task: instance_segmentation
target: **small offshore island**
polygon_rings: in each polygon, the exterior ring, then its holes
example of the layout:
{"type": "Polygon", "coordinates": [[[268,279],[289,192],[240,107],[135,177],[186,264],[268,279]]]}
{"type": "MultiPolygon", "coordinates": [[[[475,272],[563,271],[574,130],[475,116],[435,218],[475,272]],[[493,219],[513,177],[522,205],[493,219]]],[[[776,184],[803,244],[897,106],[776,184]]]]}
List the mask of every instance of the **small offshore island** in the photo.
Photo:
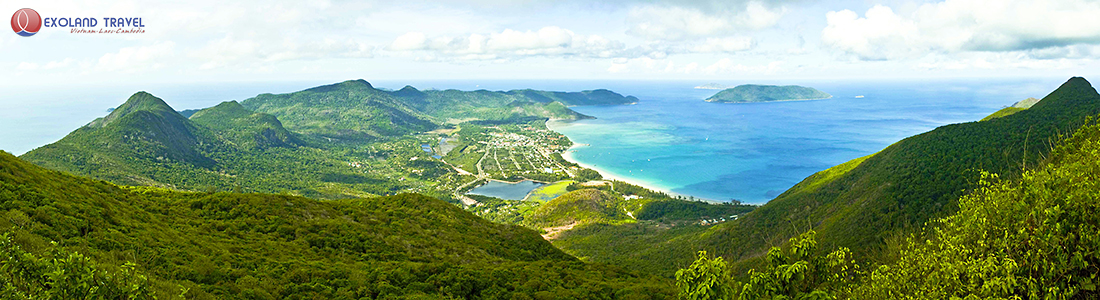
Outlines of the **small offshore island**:
{"type": "Polygon", "coordinates": [[[746,84],[723,90],[708,98],[704,101],[710,102],[727,103],[752,103],[765,102],[788,101],[817,100],[831,98],[830,94],[812,88],[794,85],[783,86],[746,84]]]}

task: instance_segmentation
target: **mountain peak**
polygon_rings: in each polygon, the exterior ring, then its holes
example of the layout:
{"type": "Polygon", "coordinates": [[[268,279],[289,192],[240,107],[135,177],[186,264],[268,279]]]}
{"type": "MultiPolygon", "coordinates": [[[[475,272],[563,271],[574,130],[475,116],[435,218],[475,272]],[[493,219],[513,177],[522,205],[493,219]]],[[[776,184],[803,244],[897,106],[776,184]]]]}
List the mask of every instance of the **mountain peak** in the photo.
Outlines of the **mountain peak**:
{"type": "Polygon", "coordinates": [[[126,102],[116,108],[107,116],[91,123],[90,126],[95,127],[102,127],[109,123],[126,115],[138,111],[147,111],[159,114],[179,114],[174,109],[161,99],[145,91],[139,91],[128,98],[126,102]]]}
{"type": "Polygon", "coordinates": [[[236,101],[231,100],[223,102],[213,107],[201,110],[194,113],[191,117],[191,119],[200,119],[206,116],[214,115],[226,117],[243,117],[248,116],[254,113],[241,105],[236,101]]]}
{"type": "Polygon", "coordinates": [[[328,92],[336,90],[345,89],[360,89],[364,88],[373,90],[373,87],[370,83],[363,79],[359,79],[355,80],[349,80],[334,84],[320,86],[304,90],[304,91],[315,92],[328,92]]]}
{"type": "Polygon", "coordinates": [[[1066,109],[1075,109],[1082,105],[1090,106],[1097,102],[1100,102],[1100,95],[1087,80],[1081,77],[1072,77],[1037,103],[1032,106],[1029,110],[1066,109]]]}
{"type": "Polygon", "coordinates": [[[400,97],[413,98],[422,98],[427,95],[415,88],[409,85],[407,85],[401,89],[397,91],[391,92],[392,95],[400,97]]]}

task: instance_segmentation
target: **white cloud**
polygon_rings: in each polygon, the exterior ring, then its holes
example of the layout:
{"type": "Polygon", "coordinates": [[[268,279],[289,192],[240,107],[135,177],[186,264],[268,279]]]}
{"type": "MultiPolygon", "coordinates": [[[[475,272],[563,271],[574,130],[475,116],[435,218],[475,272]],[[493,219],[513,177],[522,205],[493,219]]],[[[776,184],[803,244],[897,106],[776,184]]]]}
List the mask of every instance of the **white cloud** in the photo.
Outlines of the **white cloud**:
{"type": "Polygon", "coordinates": [[[53,61],[46,63],[43,69],[50,70],[56,69],[67,68],[71,66],[76,63],[76,60],[72,58],[68,58],[58,61],[53,61]]]}
{"type": "Polygon", "coordinates": [[[174,53],[175,43],[168,41],[166,42],[160,42],[146,46],[121,48],[118,52],[108,53],[100,57],[95,67],[97,70],[108,71],[135,72],[149,69],[158,69],[164,66],[164,58],[168,58],[172,57],[174,53]]]}
{"type": "Polygon", "coordinates": [[[784,61],[775,61],[760,65],[748,65],[737,62],[729,58],[724,58],[703,67],[699,62],[678,63],[665,59],[655,59],[648,57],[641,57],[632,59],[615,59],[607,70],[610,73],[654,73],[677,74],[708,75],[771,75],[783,70],[784,61]]]}
{"type": "Polygon", "coordinates": [[[375,47],[363,42],[359,42],[352,39],[340,40],[327,38],[304,41],[290,38],[285,38],[280,41],[253,39],[240,39],[232,34],[228,34],[222,38],[210,41],[203,47],[192,52],[191,56],[201,61],[200,69],[209,69],[230,66],[255,66],[259,64],[304,59],[339,58],[351,57],[366,58],[372,57],[375,47]]]}
{"type": "Polygon", "coordinates": [[[661,40],[674,41],[687,39],[726,36],[742,32],[762,29],[774,26],[787,12],[786,7],[769,7],[758,1],[743,2],[729,2],[734,6],[727,8],[705,8],[685,6],[659,5],[649,5],[633,7],[628,13],[629,34],[652,40],[661,40]]]}
{"type": "Polygon", "coordinates": [[[388,50],[402,51],[403,50],[423,50],[427,45],[427,40],[425,34],[420,32],[409,32],[395,39],[388,48],[388,50]]]}
{"type": "Polygon", "coordinates": [[[942,2],[923,4],[908,14],[897,14],[889,7],[877,5],[868,10],[863,17],[850,10],[834,11],[826,13],[828,26],[822,31],[822,43],[864,59],[888,59],[917,57],[930,53],[951,53],[971,51],[1024,51],[1081,44],[1100,44],[1100,2],[1083,0],[1044,1],[1038,0],[947,0],[942,2]]]}
{"type": "Polygon", "coordinates": [[[913,65],[914,69],[922,71],[947,70],[1027,70],[1064,70],[1082,67],[1081,59],[1060,58],[1050,59],[1036,59],[1026,52],[1013,51],[1011,52],[972,52],[948,56],[935,54],[927,56],[919,60],[913,65]]]}
{"type": "Polygon", "coordinates": [[[610,58],[622,56],[634,49],[627,49],[623,43],[595,35],[581,35],[569,30],[554,26],[548,26],[540,29],[523,31],[508,29],[487,35],[473,34],[458,36],[442,36],[430,38],[421,32],[409,32],[398,37],[385,49],[394,53],[419,54],[418,59],[430,61],[451,59],[466,60],[505,60],[533,56],[574,57],[587,58],[610,58]]]}
{"type": "Polygon", "coordinates": [[[726,38],[708,38],[702,43],[691,48],[692,52],[706,53],[723,52],[736,52],[751,49],[754,45],[753,39],[749,37],[730,37],[726,38]]]}
{"type": "Polygon", "coordinates": [[[21,62],[17,65],[16,69],[22,71],[30,71],[37,70],[41,67],[36,63],[28,62],[21,62]]]}
{"type": "Polygon", "coordinates": [[[781,70],[782,67],[785,62],[781,61],[774,61],[764,65],[746,65],[732,61],[732,59],[724,58],[702,69],[704,74],[773,74],[781,70]]]}

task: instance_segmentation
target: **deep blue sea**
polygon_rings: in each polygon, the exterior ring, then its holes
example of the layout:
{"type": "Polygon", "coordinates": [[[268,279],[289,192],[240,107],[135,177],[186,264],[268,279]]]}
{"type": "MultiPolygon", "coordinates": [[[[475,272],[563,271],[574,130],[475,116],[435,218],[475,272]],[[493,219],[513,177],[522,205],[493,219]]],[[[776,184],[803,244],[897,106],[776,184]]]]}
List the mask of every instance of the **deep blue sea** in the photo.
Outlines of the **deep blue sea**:
{"type": "MultiPolygon", "coordinates": [[[[718,91],[692,88],[711,81],[592,81],[564,80],[516,81],[458,81],[374,80],[367,78],[375,87],[398,89],[409,83],[417,88],[502,90],[526,88],[565,91],[605,88],[641,99],[637,105],[574,107],[577,111],[598,118],[552,126],[580,145],[566,156],[609,176],[683,195],[722,201],[736,199],[749,203],[763,203],[817,171],[878,151],[908,136],[924,132],[946,124],[974,121],[1026,97],[1043,97],[1068,78],[970,80],[837,81],[715,81],[722,84],[795,84],[813,87],[834,95],[832,99],[809,101],[744,104],[707,103],[702,100],[718,91]]],[[[227,100],[243,100],[261,93],[286,93],[336,81],[294,82],[88,86],[44,87],[6,90],[0,100],[0,149],[19,154],[54,141],[107,112],[138,90],[147,90],[179,110],[208,107],[227,100]]]]}

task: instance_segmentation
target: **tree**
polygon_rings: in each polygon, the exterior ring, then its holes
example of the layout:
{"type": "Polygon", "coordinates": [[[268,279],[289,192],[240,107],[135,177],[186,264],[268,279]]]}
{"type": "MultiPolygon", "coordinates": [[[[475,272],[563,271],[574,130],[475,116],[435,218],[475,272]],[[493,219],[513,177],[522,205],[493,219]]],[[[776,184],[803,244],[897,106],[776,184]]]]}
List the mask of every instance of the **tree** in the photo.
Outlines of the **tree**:
{"type": "Polygon", "coordinates": [[[846,248],[841,248],[824,256],[817,255],[817,243],[815,239],[815,232],[811,230],[791,239],[786,250],[779,247],[771,248],[767,256],[767,266],[761,270],[752,269],[748,273],[748,280],[744,282],[730,280],[725,262],[721,257],[713,258],[708,257],[705,251],[701,251],[697,260],[690,266],[677,272],[677,285],[680,291],[680,297],[686,299],[835,299],[837,295],[848,295],[856,282],[859,267],[851,257],[851,252],[846,248]]]}
{"type": "Polygon", "coordinates": [[[722,257],[716,257],[712,258],[708,256],[706,251],[699,251],[697,260],[687,268],[676,271],[677,287],[679,290],[679,297],[682,299],[701,300],[720,299],[732,299],[733,291],[730,281],[727,265],[722,257]]]}
{"type": "Polygon", "coordinates": [[[92,259],[76,252],[66,252],[55,243],[51,243],[49,255],[41,257],[25,251],[13,241],[10,233],[2,233],[0,237],[0,298],[7,299],[155,299],[147,278],[136,271],[136,265],[132,263],[125,263],[118,272],[109,272],[104,270],[92,259]]]}

